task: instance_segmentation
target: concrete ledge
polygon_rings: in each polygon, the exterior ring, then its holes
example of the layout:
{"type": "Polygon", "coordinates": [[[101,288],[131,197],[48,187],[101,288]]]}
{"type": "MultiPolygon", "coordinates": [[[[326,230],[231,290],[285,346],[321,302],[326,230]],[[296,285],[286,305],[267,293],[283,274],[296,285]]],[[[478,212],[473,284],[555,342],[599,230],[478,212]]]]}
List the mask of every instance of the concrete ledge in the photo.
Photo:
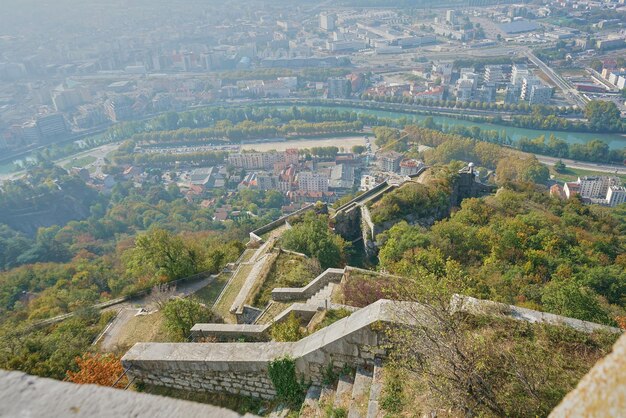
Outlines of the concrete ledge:
{"type": "Polygon", "coordinates": [[[94,385],[82,385],[31,376],[18,372],[0,371],[0,417],[25,418],[37,417],[110,418],[128,417],[143,418],[170,418],[175,417],[204,418],[210,417],[221,418],[234,418],[242,416],[233,411],[209,405],[94,385]]]}
{"type": "Polygon", "coordinates": [[[272,290],[271,295],[272,299],[276,301],[283,301],[302,300],[307,299],[312,296],[331,282],[339,283],[343,277],[345,270],[336,268],[329,268],[314,279],[306,286],[301,288],[276,288],[272,290]]]}
{"type": "Polygon", "coordinates": [[[595,331],[603,331],[613,333],[621,333],[624,331],[619,328],[604,325],[549,313],[537,311],[512,305],[508,305],[487,300],[482,300],[467,296],[458,295],[454,295],[451,301],[451,309],[454,313],[456,311],[466,312],[474,314],[495,315],[500,315],[507,316],[513,319],[534,323],[543,323],[560,326],[568,326],[580,332],[591,333],[595,331]]]}
{"type": "Polygon", "coordinates": [[[197,324],[192,327],[191,332],[192,337],[206,337],[206,336],[231,338],[242,337],[247,337],[258,338],[266,332],[270,325],[233,324],[197,324]]]}

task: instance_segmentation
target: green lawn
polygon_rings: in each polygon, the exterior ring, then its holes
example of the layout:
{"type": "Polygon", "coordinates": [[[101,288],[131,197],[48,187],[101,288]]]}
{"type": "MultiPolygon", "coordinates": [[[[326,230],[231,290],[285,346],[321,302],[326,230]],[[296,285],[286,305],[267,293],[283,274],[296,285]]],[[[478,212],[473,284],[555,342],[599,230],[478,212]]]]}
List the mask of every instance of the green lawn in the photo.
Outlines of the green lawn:
{"type": "Polygon", "coordinates": [[[215,280],[206,286],[194,293],[194,297],[200,302],[210,307],[214,304],[218,297],[221,292],[231,276],[229,273],[220,273],[215,279],[215,280]]]}
{"type": "Polygon", "coordinates": [[[257,293],[252,306],[264,308],[271,299],[271,292],[274,288],[281,287],[301,287],[306,285],[320,273],[311,269],[307,264],[307,259],[300,256],[285,253],[281,253],[276,260],[273,266],[262,285],[257,293]]]}
{"type": "Polygon", "coordinates": [[[75,167],[79,167],[82,168],[96,161],[97,159],[98,158],[88,155],[86,156],[74,159],[68,163],[64,165],[65,170],[66,169],[70,169],[75,167]]]}
{"type": "MultiPolygon", "coordinates": [[[[589,176],[608,176],[615,175],[610,173],[585,170],[566,167],[565,171],[561,173],[557,173],[552,166],[549,167],[551,176],[554,176],[554,180],[561,182],[565,182],[576,181],[578,177],[589,176]]],[[[626,175],[621,175],[617,175],[623,182],[626,182],[626,175]]]]}
{"type": "Polygon", "coordinates": [[[241,266],[238,272],[225,289],[221,299],[217,302],[213,308],[214,312],[222,317],[226,323],[236,323],[236,318],[229,311],[233,303],[251,270],[252,270],[253,264],[246,264],[241,266]]]}

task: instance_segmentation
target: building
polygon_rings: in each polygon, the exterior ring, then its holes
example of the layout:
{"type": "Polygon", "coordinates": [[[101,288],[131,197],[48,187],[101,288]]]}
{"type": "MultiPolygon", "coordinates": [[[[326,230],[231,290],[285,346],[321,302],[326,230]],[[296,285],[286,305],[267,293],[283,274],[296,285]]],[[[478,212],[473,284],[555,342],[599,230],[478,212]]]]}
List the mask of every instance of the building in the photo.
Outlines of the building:
{"type": "Polygon", "coordinates": [[[329,183],[329,187],[335,189],[349,189],[354,186],[355,174],[355,169],[353,165],[345,164],[338,164],[331,168],[329,183]]]}
{"type": "Polygon", "coordinates": [[[256,178],[257,184],[257,188],[264,191],[273,190],[280,190],[279,183],[279,176],[265,172],[258,172],[256,178]]]}
{"type": "Polygon", "coordinates": [[[298,187],[301,192],[328,192],[329,186],[329,178],[319,173],[311,172],[302,172],[297,174],[297,181],[298,187]]]}
{"type": "Polygon", "coordinates": [[[576,182],[566,182],[563,187],[563,191],[567,199],[568,198],[569,199],[576,195],[580,194],[579,193],[580,188],[578,183],[576,182]]]}
{"type": "Polygon", "coordinates": [[[609,38],[596,41],[596,48],[601,50],[605,50],[621,48],[624,46],[626,40],[621,37],[609,37],[609,38]]]}
{"type": "Polygon", "coordinates": [[[200,186],[204,188],[209,188],[211,184],[213,175],[214,169],[213,167],[206,167],[204,168],[200,168],[192,170],[189,175],[189,184],[196,186],[200,186]]]}
{"type": "Polygon", "coordinates": [[[613,207],[622,204],[626,202],[626,188],[621,186],[610,186],[607,191],[606,200],[607,205],[613,207]]]}
{"type": "Polygon", "coordinates": [[[608,191],[611,186],[620,186],[621,183],[618,177],[606,176],[586,176],[581,178],[579,177],[577,181],[579,185],[580,193],[581,197],[586,198],[606,198],[608,191]]]}
{"type": "Polygon", "coordinates": [[[529,70],[526,64],[513,64],[511,72],[511,83],[515,85],[521,85],[523,79],[528,77],[530,74],[529,70]]]}
{"type": "Polygon", "coordinates": [[[326,12],[322,12],[320,15],[320,23],[319,21],[320,28],[326,31],[331,32],[335,30],[336,29],[336,25],[337,15],[333,13],[326,12]]]}
{"type": "Polygon", "coordinates": [[[130,119],[134,116],[133,104],[133,100],[126,96],[117,96],[106,101],[104,105],[105,112],[107,116],[111,121],[116,122],[130,119]]]}
{"type": "Polygon", "coordinates": [[[496,101],[497,87],[495,83],[485,83],[480,90],[480,99],[482,102],[493,103],[496,101]]]}
{"type": "Polygon", "coordinates": [[[457,21],[455,11],[453,10],[447,10],[446,13],[446,22],[452,25],[455,25],[457,21]]]}
{"type": "Polygon", "coordinates": [[[351,81],[345,78],[328,78],[328,91],[327,98],[348,98],[351,93],[351,81]]]}
{"type": "Polygon", "coordinates": [[[40,134],[44,139],[56,137],[60,135],[66,134],[68,132],[68,128],[67,124],[63,115],[59,113],[56,113],[38,117],[36,123],[38,129],[40,134]]]}
{"type": "Polygon", "coordinates": [[[541,85],[541,84],[540,80],[533,76],[523,77],[521,88],[520,99],[528,101],[529,100],[532,87],[536,85],[541,85]]]}
{"type": "Polygon", "coordinates": [[[529,105],[548,105],[552,97],[553,91],[552,87],[547,86],[536,85],[532,86],[529,98],[529,105]]]}
{"type": "Polygon", "coordinates": [[[403,158],[403,154],[393,151],[388,152],[384,153],[378,157],[380,164],[381,169],[385,171],[392,172],[399,172],[400,168],[400,163],[403,158]]]}
{"type": "Polygon", "coordinates": [[[422,161],[413,159],[405,159],[400,162],[400,174],[404,176],[409,176],[417,174],[422,167],[424,167],[424,163],[422,161]]]}
{"type": "Polygon", "coordinates": [[[475,82],[470,79],[458,79],[456,86],[456,93],[457,101],[464,102],[473,100],[475,82]]]}
{"type": "Polygon", "coordinates": [[[484,71],[484,83],[494,83],[497,85],[506,83],[508,80],[507,74],[504,65],[486,65],[484,71]]]}
{"type": "Polygon", "coordinates": [[[228,157],[228,163],[237,168],[242,168],[247,170],[260,169],[274,169],[275,165],[278,165],[283,167],[294,164],[295,166],[298,162],[299,155],[297,149],[289,149],[284,152],[255,152],[231,153],[228,157]]]}
{"type": "Polygon", "coordinates": [[[504,101],[507,104],[514,104],[518,103],[520,98],[521,92],[521,85],[511,84],[506,85],[504,101]]]}

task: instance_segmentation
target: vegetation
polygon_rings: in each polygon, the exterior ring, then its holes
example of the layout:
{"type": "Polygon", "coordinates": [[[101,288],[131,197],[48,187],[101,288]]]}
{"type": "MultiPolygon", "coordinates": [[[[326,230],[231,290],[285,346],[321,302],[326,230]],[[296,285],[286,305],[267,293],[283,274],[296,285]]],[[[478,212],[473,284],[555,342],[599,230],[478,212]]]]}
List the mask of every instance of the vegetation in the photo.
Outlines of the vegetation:
{"type": "Polygon", "coordinates": [[[318,215],[310,211],[304,214],[301,222],[297,223],[283,234],[281,238],[281,246],[287,249],[305,254],[318,260],[323,270],[330,267],[337,267],[345,263],[345,257],[348,244],[340,237],[332,232],[328,226],[328,217],[325,215],[318,215]]]}
{"type": "Polygon", "coordinates": [[[303,327],[300,319],[292,312],[285,321],[273,324],[270,331],[270,334],[273,340],[281,342],[294,342],[299,340],[306,336],[306,332],[303,327]]]}
{"type": "Polygon", "coordinates": [[[74,372],[70,370],[67,373],[67,380],[74,383],[83,384],[97,384],[101,386],[123,388],[127,385],[129,379],[125,376],[121,377],[124,371],[119,357],[112,354],[98,354],[87,353],[75,360],[79,371],[74,372]]]}
{"type": "Polygon", "coordinates": [[[623,213],[599,206],[585,206],[578,200],[563,201],[549,197],[532,186],[515,186],[499,191],[497,195],[481,199],[466,199],[452,216],[435,224],[431,229],[399,223],[376,240],[382,243],[379,266],[390,272],[406,277],[420,277],[425,269],[428,273],[442,275],[448,262],[457,263],[459,268],[472,278],[472,284],[463,290],[474,296],[556,313],[581,319],[614,325],[616,317],[623,316],[626,306],[626,275],[624,262],[623,213]]]}
{"type": "Polygon", "coordinates": [[[201,304],[192,298],[174,298],[165,303],[163,309],[163,313],[165,320],[165,326],[176,339],[180,341],[184,341],[188,339],[192,327],[197,323],[214,323],[219,322],[219,318],[214,315],[209,308],[201,304]]]}
{"type": "Polygon", "coordinates": [[[306,388],[307,388],[303,382],[299,382],[296,373],[295,361],[288,357],[284,357],[273,360],[269,365],[268,373],[276,391],[278,399],[288,405],[294,410],[299,410],[300,406],[304,400],[306,388]]]}
{"type": "Polygon", "coordinates": [[[318,276],[322,271],[319,261],[285,253],[280,253],[262,286],[255,296],[254,302],[254,306],[261,307],[265,306],[271,301],[271,292],[274,288],[281,287],[304,287],[314,278],[318,276]]]}

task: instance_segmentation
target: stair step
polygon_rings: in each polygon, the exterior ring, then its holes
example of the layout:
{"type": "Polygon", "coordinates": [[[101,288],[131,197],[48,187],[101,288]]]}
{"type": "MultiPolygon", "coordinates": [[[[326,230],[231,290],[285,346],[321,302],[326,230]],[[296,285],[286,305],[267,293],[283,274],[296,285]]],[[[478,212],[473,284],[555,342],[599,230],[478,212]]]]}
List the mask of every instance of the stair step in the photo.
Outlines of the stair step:
{"type": "Polygon", "coordinates": [[[333,405],[334,408],[342,408],[347,411],[350,405],[354,380],[352,376],[343,375],[339,378],[338,382],[333,405]]]}
{"type": "Polygon", "coordinates": [[[325,417],[325,410],[328,405],[332,406],[334,401],[336,390],[333,386],[323,386],[319,400],[320,412],[319,418],[325,417]]]}
{"type": "Polygon", "coordinates": [[[268,416],[268,418],[284,418],[288,416],[290,414],[291,410],[287,407],[284,405],[279,405],[274,408],[274,410],[268,416]]]}
{"type": "Polygon", "coordinates": [[[300,413],[300,418],[315,418],[321,416],[321,412],[320,403],[319,403],[322,390],[321,386],[311,385],[307,391],[300,413]]]}
{"type": "Polygon", "coordinates": [[[351,398],[350,407],[348,415],[348,418],[359,418],[364,417],[367,413],[373,374],[373,372],[362,367],[358,367],[355,376],[351,398]]]}
{"type": "Polygon", "coordinates": [[[383,371],[382,362],[379,360],[376,361],[373,372],[373,377],[370,389],[370,394],[367,412],[367,418],[377,418],[379,411],[379,399],[382,391],[383,385],[383,371]]]}

